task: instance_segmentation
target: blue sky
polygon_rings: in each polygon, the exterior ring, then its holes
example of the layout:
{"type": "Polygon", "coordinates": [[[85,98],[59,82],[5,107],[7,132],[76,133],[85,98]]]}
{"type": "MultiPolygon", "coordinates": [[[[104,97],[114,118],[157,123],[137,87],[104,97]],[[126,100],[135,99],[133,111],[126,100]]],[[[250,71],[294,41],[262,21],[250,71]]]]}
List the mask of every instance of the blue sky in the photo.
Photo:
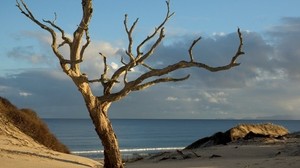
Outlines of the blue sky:
{"type": "MultiPolygon", "coordinates": [[[[159,85],[144,91],[131,94],[123,100],[113,104],[110,113],[111,118],[183,118],[187,119],[204,118],[213,118],[290,119],[300,119],[300,69],[298,64],[300,60],[300,14],[299,9],[300,1],[296,0],[283,1],[279,0],[268,1],[254,0],[250,1],[234,0],[219,1],[215,0],[171,0],[171,11],[176,13],[166,25],[166,38],[162,45],[157,49],[150,61],[156,65],[166,65],[186,57],[190,43],[198,36],[204,37],[194,50],[196,59],[212,65],[219,65],[228,61],[234,53],[237,46],[237,38],[236,31],[239,26],[244,34],[244,50],[246,54],[239,60],[242,64],[238,67],[228,71],[219,73],[212,73],[197,69],[183,70],[171,75],[182,75],[189,74],[193,76],[187,81],[159,85]]],[[[7,98],[21,108],[31,108],[35,110],[43,117],[51,118],[64,117],[88,117],[83,101],[74,85],[59,69],[58,62],[52,53],[49,46],[49,35],[22,15],[15,5],[15,1],[1,1],[0,19],[6,23],[1,25],[0,38],[0,95],[7,98]]],[[[102,65],[96,55],[100,51],[109,56],[109,62],[112,69],[120,64],[120,52],[126,48],[127,40],[123,24],[124,15],[128,14],[130,24],[137,18],[140,19],[134,34],[135,41],[139,42],[151,32],[161,21],[165,15],[166,9],[165,0],[138,0],[118,1],[96,0],[94,4],[94,12],[90,27],[90,32],[92,43],[87,51],[86,61],[82,68],[92,76],[97,76],[102,65]]],[[[68,34],[72,34],[79,22],[81,14],[81,0],[64,1],[58,0],[26,0],[28,6],[37,18],[41,19],[52,20],[56,12],[58,17],[56,23],[64,29],[68,34]]]]}

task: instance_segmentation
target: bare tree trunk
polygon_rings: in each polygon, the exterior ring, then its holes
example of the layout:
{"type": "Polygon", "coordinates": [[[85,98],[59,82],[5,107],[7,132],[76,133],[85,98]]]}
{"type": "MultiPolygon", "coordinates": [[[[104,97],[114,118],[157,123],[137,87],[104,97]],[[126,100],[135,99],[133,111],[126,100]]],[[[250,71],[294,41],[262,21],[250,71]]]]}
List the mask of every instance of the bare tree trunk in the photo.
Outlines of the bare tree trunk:
{"type": "Polygon", "coordinates": [[[104,148],[104,168],[124,168],[121,155],[119,148],[118,141],[114,131],[111,123],[108,117],[108,111],[112,102],[103,100],[100,98],[93,95],[91,88],[87,81],[86,77],[82,75],[77,76],[78,73],[70,74],[70,76],[80,92],[82,94],[91,118],[95,127],[95,130],[98,136],[101,140],[102,144],[104,148]]]}
{"type": "Polygon", "coordinates": [[[118,141],[111,124],[109,119],[107,117],[99,119],[103,121],[100,122],[107,122],[107,126],[105,127],[96,127],[96,131],[102,141],[102,144],[104,148],[104,167],[107,168],[121,168],[125,167],[123,166],[121,154],[119,148],[118,141]]]}
{"type": "Polygon", "coordinates": [[[101,140],[102,144],[104,148],[104,167],[107,168],[124,168],[122,161],[121,153],[120,152],[117,138],[114,131],[111,123],[107,115],[108,110],[111,103],[107,103],[99,102],[97,99],[96,107],[92,108],[88,107],[90,111],[90,116],[92,120],[95,127],[95,130],[101,140]]]}

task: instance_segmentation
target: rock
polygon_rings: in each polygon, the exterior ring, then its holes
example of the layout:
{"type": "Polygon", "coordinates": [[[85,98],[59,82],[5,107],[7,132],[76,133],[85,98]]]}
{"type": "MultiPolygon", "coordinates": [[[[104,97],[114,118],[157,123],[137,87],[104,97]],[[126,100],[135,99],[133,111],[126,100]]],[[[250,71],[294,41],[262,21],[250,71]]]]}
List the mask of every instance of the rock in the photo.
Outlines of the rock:
{"type": "Polygon", "coordinates": [[[268,135],[253,133],[251,130],[248,134],[247,133],[245,137],[242,138],[245,140],[247,140],[257,138],[270,138],[270,135],[268,135]]]}
{"type": "Polygon", "coordinates": [[[226,145],[227,143],[231,141],[230,134],[229,136],[228,132],[222,133],[224,132],[218,132],[213,135],[209,137],[207,137],[200,139],[197,141],[193,143],[184,149],[196,149],[196,148],[212,146],[222,144],[222,145],[226,145]]]}
{"type": "Polygon", "coordinates": [[[214,158],[221,157],[223,156],[212,154],[214,155],[212,155],[208,158],[214,158]]]}
{"type": "Polygon", "coordinates": [[[246,139],[244,140],[252,139],[256,137],[267,138],[276,138],[281,137],[288,134],[289,132],[287,129],[282,126],[277,125],[270,123],[266,123],[264,124],[241,124],[228,130],[225,132],[218,132],[211,136],[200,139],[186,147],[185,149],[196,149],[196,148],[212,146],[217,145],[226,145],[227,143],[241,139],[246,139]]]}
{"type": "Polygon", "coordinates": [[[290,132],[287,129],[282,126],[273,124],[271,123],[267,123],[263,124],[241,124],[227,131],[231,132],[230,133],[230,137],[232,141],[238,140],[239,139],[243,139],[247,134],[251,132],[255,134],[265,135],[271,137],[277,137],[286,135],[290,132]]]}

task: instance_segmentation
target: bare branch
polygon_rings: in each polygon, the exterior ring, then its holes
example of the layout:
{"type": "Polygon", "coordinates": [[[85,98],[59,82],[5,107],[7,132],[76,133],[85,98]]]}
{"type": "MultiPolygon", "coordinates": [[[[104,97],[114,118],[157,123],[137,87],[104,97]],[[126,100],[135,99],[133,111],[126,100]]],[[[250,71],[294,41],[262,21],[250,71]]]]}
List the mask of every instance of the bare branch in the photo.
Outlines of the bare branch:
{"type": "Polygon", "coordinates": [[[85,50],[89,43],[89,39],[88,30],[89,23],[91,19],[93,10],[92,4],[92,0],[84,0],[83,2],[82,0],[82,5],[83,15],[81,20],[80,23],[75,31],[74,30],[73,36],[73,40],[71,48],[70,58],[71,62],[71,69],[76,72],[78,73],[80,71],[79,68],[79,63],[77,63],[77,61],[82,59],[84,51],[82,52],[81,50],[85,50]],[[84,48],[79,49],[81,46],[82,39],[84,34],[86,35],[86,44],[82,47],[84,48]]]}
{"type": "Polygon", "coordinates": [[[158,31],[159,31],[163,28],[166,23],[174,14],[174,12],[172,13],[170,13],[170,5],[169,1],[170,0],[166,1],[167,7],[167,12],[165,17],[162,23],[156,28],[155,27],[155,31],[150,35],[146,37],[148,38],[146,38],[139,44],[137,48],[137,52],[138,56],[141,56],[142,54],[141,49],[145,44],[146,43],[152,39],[156,34],[157,36],[158,31]]]}
{"type": "Polygon", "coordinates": [[[128,43],[128,48],[126,52],[126,53],[129,57],[131,61],[131,62],[135,62],[135,59],[133,55],[132,50],[133,41],[132,34],[135,27],[138,22],[139,19],[137,18],[130,28],[130,29],[128,28],[127,21],[128,19],[127,14],[125,14],[124,25],[128,38],[129,44],[128,43]]]}
{"type": "Polygon", "coordinates": [[[150,70],[150,71],[155,70],[155,69],[148,65],[143,62],[141,63],[140,64],[150,70]]]}
{"type": "Polygon", "coordinates": [[[101,82],[101,81],[100,77],[99,79],[96,79],[88,80],[89,83],[92,83],[101,82]]]}
{"type": "Polygon", "coordinates": [[[60,27],[55,24],[55,22],[57,19],[57,15],[58,14],[54,13],[55,17],[53,21],[47,20],[43,20],[44,22],[49,24],[60,32],[61,32],[61,37],[63,40],[63,41],[58,47],[58,48],[64,45],[65,44],[69,44],[69,46],[71,45],[72,41],[71,39],[66,36],[64,30],[60,28],[60,27]]]}
{"type": "Polygon", "coordinates": [[[90,83],[102,82],[101,83],[104,89],[103,90],[103,94],[105,95],[109,94],[108,83],[120,83],[119,81],[115,80],[113,80],[107,77],[107,72],[108,74],[109,67],[107,63],[107,58],[104,54],[100,52],[99,54],[102,56],[104,65],[104,70],[99,79],[96,79],[88,80],[89,84],[90,83]]]}
{"type": "Polygon", "coordinates": [[[129,69],[127,68],[124,75],[123,80],[124,84],[127,84],[127,77],[129,69]]]}
{"type": "Polygon", "coordinates": [[[104,68],[103,74],[101,76],[102,79],[106,79],[107,77],[106,78],[107,74],[109,68],[107,64],[107,60],[105,55],[101,53],[99,53],[102,57],[103,58],[104,68]]]}
{"type": "Polygon", "coordinates": [[[161,42],[165,36],[164,32],[164,28],[162,28],[161,27],[159,36],[158,38],[155,42],[151,47],[148,52],[145,52],[147,53],[143,55],[138,61],[139,63],[142,62],[152,55],[154,51],[161,42]]]}
{"type": "Polygon", "coordinates": [[[138,19],[134,22],[132,26],[129,28],[127,22],[127,15],[125,15],[124,23],[126,32],[128,36],[129,42],[128,49],[125,53],[130,57],[131,61],[127,64],[123,62],[121,62],[125,65],[119,68],[119,69],[115,71],[111,78],[111,82],[109,82],[107,87],[110,91],[111,90],[115,83],[112,81],[117,81],[120,76],[125,73],[125,74],[133,67],[139,65],[146,59],[150,56],[151,56],[155,49],[160,43],[164,37],[164,26],[169,19],[174,15],[174,13],[170,13],[170,5],[169,1],[166,1],[167,7],[167,12],[165,17],[161,24],[156,28],[155,29],[153,33],[145,38],[138,46],[136,50],[137,54],[136,58],[133,58],[132,49],[132,43],[133,45],[132,37],[132,33],[138,21],[138,19]],[[141,48],[148,42],[156,36],[158,34],[159,34],[159,36],[154,43],[146,53],[147,54],[143,54],[143,52],[141,52],[141,48]]]}
{"type": "Polygon", "coordinates": [[[237,33],[238,33],[239,41],[239,46],[236,53],[233,57],[231,61],[231,64],[234,65],[240,65],[240,63],[236,63],[237,58],[241,55],[245,54],[242,50],[243,45],[243,41],[242,34],[240,31],[240,28],[238,28],[237,33]]]}
{"type": "Polygon", "coordinates": [[[128,64],[124,62],[124,59],[122,55],[121,59],[121,63],[125,66],[128,64]]]}
{"type": "Polygon", "coordinates": [[[65,45],[66,44],[68,44],[67,41],[63,40],[58,46],[58,48],[59,48],[65,45]]]}
{"type": "Polygon", "coordinates": [[[42,23],[36,19],[27,6],[24,2],[23,0],[16,0],[16,5],[21,12],[23,14],[28,18],[39,26],[43,29],[47,31],[51,34],[52,38],[52,42],[51,47],[54,53],[59,60],[60,62],[60,64],[63,70],[66,74],[69,74],[68,70],[69,70],[68,66],[66,65],[68,61],[69,60],[65,60],[62,54],[59,52],[57,43],[57,39],[55,31],[48,26],[42,23]]]}
{"type": "MultiPolygon", "coordinates": [[[[232,58],[232,59],[227,65],[215,67],[210,66],[200,62],[190,61],[189,62],[185,61],[180,61],[174,64],[173,64],[161,69],[153,69],[150,71],[143,74],[139,77],[134,80],[135,81],[128,82],[128,85],[132,85],[131,87],[136,88],[134,87],[141,88],[147,88],[157,83],[165,82],[169,81],[166,79],[175,79],[173,78],[164,78],[158,79],[157,78],[158,82],[153,82],[157,80],[155,80],[149,83],[149,85],[144,84],[140,84],[147,79],[164,75],[177,70],[192,67],[196,67],[207,70],[213,72],[222,71],[227,70],[236,66],[241,65],[238,63],[236,63],[237,58],[245,53],[242,50],[243,42],[242,35],[240,31],[240,29],[238,29],[239,42],[240,42],[238,49],[236,53],[232,58]]],[[[192,54],[192,50],[193,46],[201,39],[197,38],[192,44],[190,51],[192,54]]],[[[129,87],[124,87],[125,91],[127,88],[127,91],[120,92],[120,93],[129,92],[129,87]]],[[[174,80],[169,80],[172,81],[174,80]]]]}
{"type": "Polygon", "coordinates": [[[159,83],[174,82],[182,81],[187,79],[191,76],[189,75],[186,76],[182,78],[172,78],[168,77],[164,78],[160,78],[146,83],[139,85],[135,87],[133,87],[132,91],[137,91],[146,89],[150,87],[159,83]]]}
{"type": "Polygon", "coordinates": [[[128,55],[130,59],[130,63],[131,61],[135,66],[136,62],[135,59],[131,51],[129,52],[130,51],[125,51],[126,55],[128,55]]]}
{"type": "Polygon", "coordinates": [[[192,63],[194,61],[193,54],[192,49],[193,51],[193,48],[196,44],[201,38],[200,36],[199,38],[195,39],[191,45],[188,51],[189,52],[190,60],[192,63]]]}
{"type": "MultiPolygon", "coordinates": [[[[184,61],[180,61],[168,66],[161,69],[154,69],[143,62],[152,55],[154,51],[163,39],[165,37],[164,32],[164,25],[167,21],[174,13],[170,14],[169,1],[167,1],[167,12],[166,16],[164,20],[155,31],[142,42],[137,48],[137,52],[138,54],[136,60],[138,64],[134,65],[129,63],[127,64],[123,62],[124,66],[119,68],[112,76],[112,81],[108,83],[108,89],[111,90],[114,85],[114,81],[118,79],[121,74],[125,73],[124,79],[123,79],[127,86],[123,91],[118,93],[121,95],[127,94],[131,90],[127,87],[131,84],[133,88],[141,85],[140,84],[147,79],[164,75],[177,70],[180,69],[192,67],[196,67],[204,69],[213,72],[227,70],[231,68],[239,65],[239,63],[236,63],[237,58],[244,53],[242,50],[243,42],[242,35],[239,28],[238,33],[240,43],[238,49],[236,53],[232,58],[231,62],[228,64],[223,66],[213,67],[203,63],[199,62],[195,62],[193,55],[193,49],[196,44],[200,41],[200,37],[194,40],[190,47],[188,51],[190,59],[190,62],[184,61]],[[142,65],[150,70],[134,80],[129,82],[126,81],[126,77],[129,69],[137,65],[142,65]],[[155,36],[159,31],[159,36],[154,43],[150,48],[146,54],[141,55],[140,48],[147,42],[155,36]]],[[[131,32],[130,31],[127,27],[127,32],[131,32]]]]}
{"type": "Polygon", "coordinates": [[[142,84],[138,84],[136,80],[134,81],[128,82],[122,90],[116,93],[112,93],[108,96],[103,96],[97,97],[100,99],[104,101],[113,102],[113,101],[117,101],[128,95],[131,91],[137,91],[146,89],[154,85],[159,83],[172,82],[177,82],[185,80],[189,78],[191,76],[189,75],[186,76],[182,78],[171,78],[169,77],[156,79],[152,81],[142,84]]]}
{"type": "Polygon", "coordinates": [[[85,31],[86,42],[82,47],[80,53],[80,60],[83,60],[83,56],[86,48],[87,48],[90,43],[90,39],[88,26],[85,31]]]}

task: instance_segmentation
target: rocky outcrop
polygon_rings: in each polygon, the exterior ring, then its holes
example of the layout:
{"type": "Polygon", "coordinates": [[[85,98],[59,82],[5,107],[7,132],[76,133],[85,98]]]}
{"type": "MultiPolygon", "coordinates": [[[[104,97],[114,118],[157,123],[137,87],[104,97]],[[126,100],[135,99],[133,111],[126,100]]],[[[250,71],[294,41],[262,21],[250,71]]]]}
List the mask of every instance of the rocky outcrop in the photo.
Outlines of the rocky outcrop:
{"type": "Polygon", "coordinates": [[[202,147],[206,147],[216,145],[221,145],[219,144],[225,145],[230,142],[235,141],[242,139],[252,139],[257,137],[260,138],[276,138],[281,137],[288,134],[289,133],[287,129],[282,126],[277,125],[270,123],[267,123],[263,124],[242,124],[228,130],[229,131],[215,133],[214,135],[200,139],[186,147],[185,149],[193,149],[202,147]]]}
{"type": "Polygon", "coordinates": [[[271,123],[267,123],[263,124],[242,124],[235,127],[229,130],[230,134],[231,140],[237,140],[246,137],[248,133],[255,134],[264,136],[275,137],[279,137],[285,135],[286,135],[290,132],[287,129],[282,126],[273,124],[271,123]]]}

